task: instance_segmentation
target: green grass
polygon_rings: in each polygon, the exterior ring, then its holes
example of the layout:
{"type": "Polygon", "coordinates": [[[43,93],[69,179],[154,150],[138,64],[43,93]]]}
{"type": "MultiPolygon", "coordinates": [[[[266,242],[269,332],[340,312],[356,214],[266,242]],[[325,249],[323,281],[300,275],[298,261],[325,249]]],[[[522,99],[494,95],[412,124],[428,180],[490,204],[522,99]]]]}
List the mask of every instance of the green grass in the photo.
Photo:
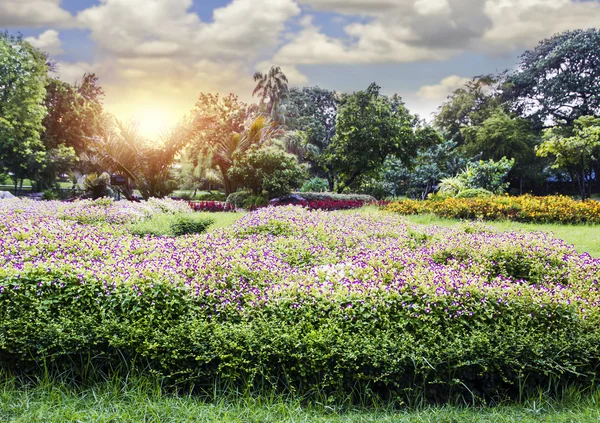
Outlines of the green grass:
{"type": "Polygon", "coordinates": [[[78,388],[53,380],[42,381],[33,385],[17,382],[13,379],[0,383],[0,421],[4,423],[13,422],[90,422],[220,422],[224,423],[243,422],[267,422],[368,423],[382,422],[397,423],[511,423],[515,422],[530,423],[550,422],[565,423],[583,423],[600,421],[600,392],[580,398],[579,392],[570,392],[564,401],[547,400],[542,397],[526,401],[523,405],[502,405],[494,407],[474,408],[463,406],[423,407],[415,410],[399,409],[382,406],[375,409],[346,408],[324,403],[315,403],[308,405],[297,399],[274,395],[257,396],[237,394],[219,394],[216,401],[206,401],[197,395],[170,395],[163,392],[159,382],[145,379],[124,378],[85,388],[78,388]]]}
{"type": "Polygon", "coordinates": [[[186,215],[157,214],[146,220],[128,225],[128,229],[133,233],[137,235],[169,236],[173,236],[173,224],[181,217],[185,217],[197,222],[201,222],[208,221],[212,222],[206,229],[207,232],[213,230],[226,227],[231,225],[245,214],[238,212],[219,212],[215,213],[203,212],[198,212],[186,215]]]}
{"type": "MultiPolygon", "coordinates": [[[[497,221],[493,222],[485,222],[486,225],[501,231],[527,231],[529,232],[540,231],[553,234],[554,237],[559,238],[570,244],[574,245],[577,251],[581,253],[587,252],[594,257],[600,257],[600,225],[576,225],[554,224],[534,224],[505,221],[497,221]]],[[[433,215],[414,215],[405,217],[409,222],[417,224],[426,225],[451,226],[464,223],[464,221],[440,218],[433,215]]]]}

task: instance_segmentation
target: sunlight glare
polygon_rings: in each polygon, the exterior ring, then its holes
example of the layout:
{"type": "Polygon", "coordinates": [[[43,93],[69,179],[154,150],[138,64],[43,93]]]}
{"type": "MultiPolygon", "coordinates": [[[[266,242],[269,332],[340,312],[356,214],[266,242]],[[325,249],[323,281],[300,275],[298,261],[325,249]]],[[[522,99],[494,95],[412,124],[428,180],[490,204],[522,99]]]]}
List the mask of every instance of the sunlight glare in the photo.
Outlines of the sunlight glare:
{"type": "Polygon", "coordinates": [[[138,124],[140,133],[146,138],[152,141],[160,139],[160,135],[172,128],[178,121],[180,117],[179,110],[175,111],[171,109],[150,106],[152,107],[141,107],[132,115],[131,119],[138,124]]]}

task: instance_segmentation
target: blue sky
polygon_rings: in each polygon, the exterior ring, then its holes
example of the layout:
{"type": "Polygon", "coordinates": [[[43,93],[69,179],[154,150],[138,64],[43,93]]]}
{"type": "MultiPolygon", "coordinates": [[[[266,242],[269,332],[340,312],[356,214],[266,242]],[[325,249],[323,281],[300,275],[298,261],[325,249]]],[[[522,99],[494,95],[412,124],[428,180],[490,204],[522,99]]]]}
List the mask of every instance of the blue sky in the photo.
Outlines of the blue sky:
{"type": "Polygon", "coordinates": [[[595,26],[600,22],[600,0],[291,0],[0,0],[0,30],[20,33],[57,62],[60,78],[70,81],[78,80],[85,72],[96,72],[106,93],[106,108],[120,117],[137,119],[148,134],[173,123],[191,109],[200,92],[236,93],[244,100],[251,101],[252,75],[256,70],[266,71],[272,64],[281,66],[293,85],[314,85],[345,92],[362,89],[375,80],[385,93],[399,93],[413,112],[429,118],[449,93],[473,76],[513,68],[520,53],[557,32],[595,26]]]}

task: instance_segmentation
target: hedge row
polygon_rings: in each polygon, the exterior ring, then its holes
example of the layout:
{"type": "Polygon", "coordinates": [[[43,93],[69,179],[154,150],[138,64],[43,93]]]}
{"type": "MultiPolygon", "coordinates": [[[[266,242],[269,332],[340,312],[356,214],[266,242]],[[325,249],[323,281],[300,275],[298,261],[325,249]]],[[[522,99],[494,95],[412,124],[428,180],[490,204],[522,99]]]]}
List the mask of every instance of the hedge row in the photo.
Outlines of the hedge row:
{"type": "Polygon", "coordinates": [[[427,200],[423,201],[411,200],[404,200],[388,204],[385,208],[389,211],[407,215],[416,214],[433,214],[444,218],[467,219],[496,220],[512,220],[521,222],[542,223],[566,223],[570,224],[593,223],[600,223],[600,202],[592,200],[578,201],[566,196],[553,196],[539,197],[528,195],[518,197],[502,196],[494,196],[487,198],[447,198],[439,200],[427,200]]]}
{"type": "Polygon", "coordinates": [[[60,371],[84,371],[90,360],[103,369],[131,366],[167,377],[172,383],[210,388],[220,381],[242,387],[271,386],[303,394],[317,391],[346,398],[358,393],[404,401],[421,395],[433,401],[443,401],[456,395],[492,398],[545,387],[553,383],[563,387],[573,382],[587,387],[600,377],[600,262],[576,253],[572,248],[543,234],[493,233],[476,226],[416,230],[394,215],[348,215],[311,211],[297,207],[277,207],[249,213],[227,229],[202,235],[139,238],[114,228],[66,222],[47,215],[0,210],[0,252],[5,264],[0,269],[0,365],[12,370],[39,376],[47,367],[60,371]]]}

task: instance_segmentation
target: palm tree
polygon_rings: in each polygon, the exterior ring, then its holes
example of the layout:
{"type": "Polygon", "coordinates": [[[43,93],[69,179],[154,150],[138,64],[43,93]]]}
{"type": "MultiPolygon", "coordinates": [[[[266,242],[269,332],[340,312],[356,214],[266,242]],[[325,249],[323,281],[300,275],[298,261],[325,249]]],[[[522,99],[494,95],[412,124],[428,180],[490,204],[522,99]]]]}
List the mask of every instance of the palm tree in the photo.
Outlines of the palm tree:
{"type": "MultiPolygon", "coordinates": [[[[183,121],[170,130],[162,134],[157,142],[150,143],[140,135],[137,125],[130,123],[124,123],[115,119],[107,132],[107,136],[95,140],[93,147],[94,152],[103,159],[103,166],[112,172],[119,173],[127,176],[135,185],[145,199],[152,197],[163,197],[171,193],[175,187],[170,181],[170,175],[171,167],[176,156],[179,152],[190,140],[194,133],[194,127],[191,122],[183,121]]],[[[132,192],[126,188],[122,191],[126,197],[132,199],[132,192]]]]}
{"type": "Polygon", "coordinates": [[[285,123],[285,118],[290,114],[289,105],[286,101],[289,95],[288,80],[279,66],[272,66],[268,73],[264,74],[260,72],[255,73],[253,79],[257,84],[253,92],[253,96],[258,95],[261,104],[265,107],[266,111],[273,121],[280,123],[285,123]]]}
{"type": "Polygon", "coordinates": [[[233,192],[235,188],[228,175],[228,171],[233,165],[235,156],[244,153],[253,145],[263,145],[280,136],[283,134],[283,130],[267,117],[259,115],[250,124],[247,128],[240,133],[234,133],[232,136],[221,139],[217,139],[212,151],[214,164],[220,171],[226,194],[233,192]]]}

